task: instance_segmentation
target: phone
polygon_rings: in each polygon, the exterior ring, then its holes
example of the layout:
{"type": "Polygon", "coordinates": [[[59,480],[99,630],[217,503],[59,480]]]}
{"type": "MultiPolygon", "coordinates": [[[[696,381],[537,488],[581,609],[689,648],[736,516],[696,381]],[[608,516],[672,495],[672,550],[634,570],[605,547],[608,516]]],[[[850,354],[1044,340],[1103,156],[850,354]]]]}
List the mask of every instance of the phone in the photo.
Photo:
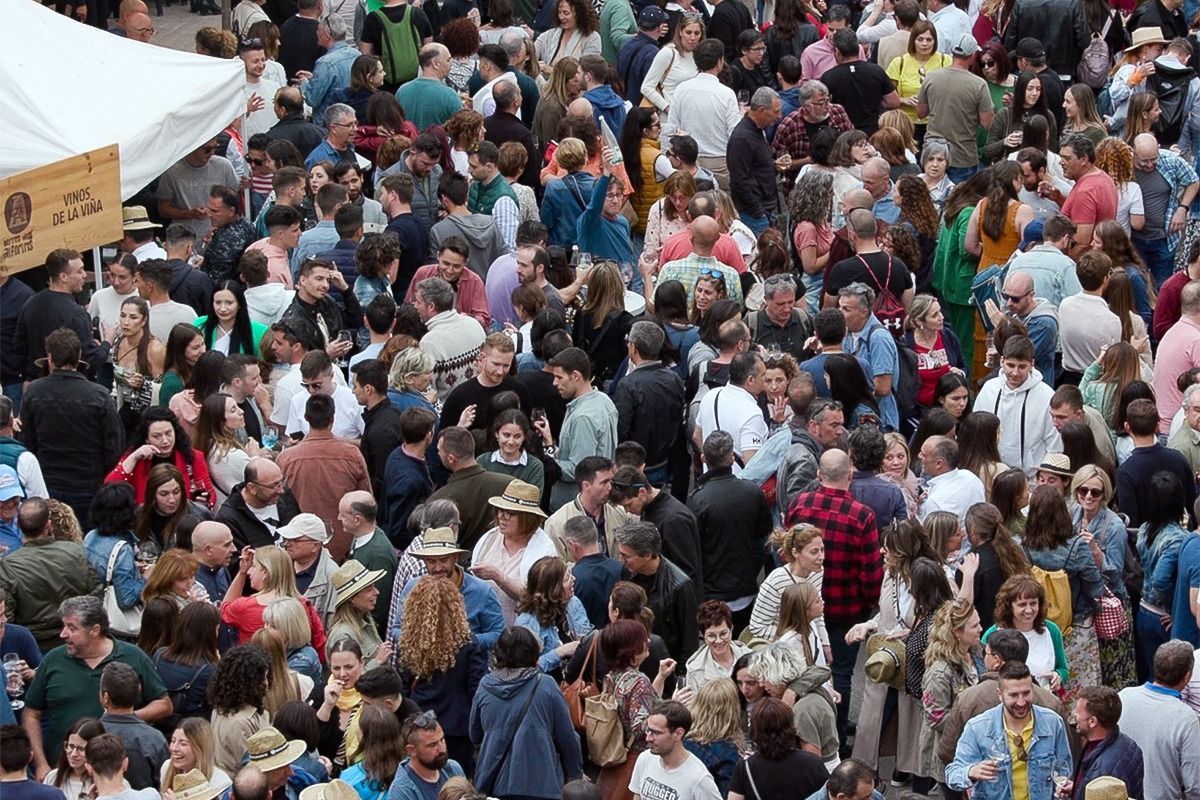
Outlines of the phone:
{"type": "Polygon", "coordinates": [[[557,140],[550,140],[546,149],[545,155],[544,157],[547,164],[551,162],[556,151],[558,144],[557,140]]]}
{"type": "Polygon", "coordinates": [[[546,419],[547,417],[545,409],[540,407],[536,407],[531,410],[531,420],[535,421],[540,420],[546,419]]]}

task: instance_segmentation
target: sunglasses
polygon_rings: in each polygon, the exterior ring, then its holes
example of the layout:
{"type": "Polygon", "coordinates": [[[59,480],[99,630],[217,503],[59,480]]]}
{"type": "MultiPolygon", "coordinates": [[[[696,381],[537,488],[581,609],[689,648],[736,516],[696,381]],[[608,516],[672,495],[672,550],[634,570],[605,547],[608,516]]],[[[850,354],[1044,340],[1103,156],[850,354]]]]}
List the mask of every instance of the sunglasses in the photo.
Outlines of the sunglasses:
{"type": "Polygon", "coordinates": [[[1076,489],[1076,495],[1081,498],[1083,497],[1102,498],[1104,493],[1102,489],[1087,487],[1080,487],[1076,489]]]}
{"type": "Polygon", "coordinates": [[[247,158],[247,162],[255,166],[261,166],[267,163],[266,159],[252,158],[247,158]]]}
{"type": "Polygon", "coordinates": [[[993,60],[988,60],[984,59],[986,60],[981,60],[981,66],[988,68],[996,66],[997,61],[993,60]]]}
{"type": "Polygon", "coordinates": [[[1003,299],[1009,302],[1014,303],[1020,302],[1022,299],[1030,294],[1030,292],[1028,292],[1018,295],[1003,293],[1001,295],[1003,299]]]}
{"type": "Polygon", "coordinates": [[[432,709],[410,717],[408,723],[413,726],[418,728],[427,730],[436,727],[438,723],[436,715],[432,709]]]}
{"type": "Polygon", "coordinates": [[[713,268],[701,268],[698,274],[702,277],[709,277],[724,282],[724,275],[720,270],[713,268]]]}

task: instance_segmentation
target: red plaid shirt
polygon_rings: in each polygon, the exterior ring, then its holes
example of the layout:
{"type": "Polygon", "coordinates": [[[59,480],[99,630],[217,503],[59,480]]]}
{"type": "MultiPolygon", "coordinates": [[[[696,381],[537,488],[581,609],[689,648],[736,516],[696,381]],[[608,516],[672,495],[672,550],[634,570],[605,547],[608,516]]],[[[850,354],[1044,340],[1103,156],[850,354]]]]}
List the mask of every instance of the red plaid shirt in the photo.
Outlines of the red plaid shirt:
{"type": "Polygon", "coordinates": [[[857,623],[867,619],[878,604],[883,576],[883,566],[874,512],[867,506],[855,500],[849,491],[821,486],[817,491],[803,493],[796,498],[787,516],[787,525],[811,524],[822,531],[825,553],[822,593],[825,605],[825,617],[835,623],[857,623]]]}
{"type": "MultiPolygon", "coordinates": [[[[790,114],[778,125],[771,147],[776,158],[786,153],[795,161],[809,157],[811,141],[807,131],[803,114],[803,107],[790,114]]],[[[855,129],[843,106],[829,102],[829,116],[825,124],[835,129],[839,134],[855,129]]]]}

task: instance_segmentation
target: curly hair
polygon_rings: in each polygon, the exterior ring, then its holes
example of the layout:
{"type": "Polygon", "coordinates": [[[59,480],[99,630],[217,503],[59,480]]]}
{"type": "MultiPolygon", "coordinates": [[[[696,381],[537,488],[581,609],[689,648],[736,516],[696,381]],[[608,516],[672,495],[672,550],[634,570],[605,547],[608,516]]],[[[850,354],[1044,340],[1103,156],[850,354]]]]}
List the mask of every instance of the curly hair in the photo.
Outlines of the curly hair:
{"type": "Polygon", "coordinates": [[[270,673],[270,663],[266,654],[256,646],[246,644],[233,647],[221,658],[207,690],[207,701],[215,712],[230,715],[250,706],[260,713],[264,710],[266,686],[270,673]]]}
{"type": "Polygon", "coordinates": [[[727,677],[719,677],[711,679],[698,691],[691,705],[692,723],[686,737],[703,746],[724,741],[734,743],[740,752],[743,748],[744,736],[741,723],[739,692],[733,680],[727,677]]]}
{"type": "Polygon", "coordinates": [[[1105,137],[1096,147],[1096,153],[1095,166],[1111,177],[1119,192],[1123,190],[1124,185],[1134,180],[1132,147],[1124,141],[1115,137],[1105,137]]]}
{"type": "MultiPolygon", "coordinates": [[[[557,12],[557,5],[565,3],[572,7],[575,15],[577,28],[586,36],[598,30],[599,26],[599,17],[588,0],[559,0],[555,7],[557,12]]],[[[557,13],[554,18],[557,24],[557,13]]]]}
{"type": "Polygon", "coordinates": [[[782,370],[788,384],[799,374],[799,367],[794,356],[789,353],[769,353],[765,359],[765,367],[767,370],[776,369],[782,370]]]}
{"type": "Polygon", "coordinates": [[[798,179],[789,198],[789,209],[794,222],[809,222],[818,227],[830,224],[833,201],[833,175],[827,172],[811,170],[798,179]]]}
{"type": "Polygon", "coordinates": [[[452,668],[456,662],[458,652],[470,642],[471,635],[462,594],[449,579],[426,576],[418,581],[404,602],[400,637],[397,644],[399,664],[413,673],[418,678],[428,678],[452,668]]]}
{"type": "Polygon", "coordinates": [[[782,701],[772,697],[764,697],[755,704],[750,716],[750,724],[749,737],[758,755],[768,760],[780,761],[799,748],[800,738],[795,729],[793,711],[782,701]]]}
{"type": "Polygon", "coordinates": [[[532,613],[542,626],[560,628],[566,624],[566,607],[568,600],[563,582],[568,568],[564,560],[556,556],[546,556],[537,560],[529,569],[525,590],[516,607],[517,613],[532,613]]]}
{"type": "Polygon", "coordinates": [[[453,147],[463,143],[466,151],[474,151],[478,144],[479,136],[484,124],[484,118],[479,112],[468,109],[464,109],[457,112],[446,121],[444,129],[453,147]]]}
{"type": "Polygon", "coordinates": [[[193,451],[190,437],[179,421],[175,413],[168,408],[160,406],[151,406],[143,412],[133,434],[128,441],[126,456],[147,443],[151,425],[160,422],[169,422],[173,428],[174,438],[174,449],[183,455],[185,463],[190,467],[193,463],[193,451]]]}
{"type": "Polygon", "coordinates": [[[82,529],[73,509],[61,501],[52,498],[47,501],[49,509],[51,537],[56,540],[81,543],[83,538],[82,529]]]}
{"type": "Polygon", "coordinates": [[[1033,629],[1039,633],[1044,633],[1046,616],[1046,599],[1044,590],[1041,584],[1029,574],[1019,573],[1009,577],[996,592],[994,618],[997,627],[1015,628],[1013,606],[1016,601],[1024,599],[1036,599],[1038,603],[1038,611],[1033,623],[1033,629]]]}
{"type": "Polygon", "coordinates": [[[936,661],[946,662],[964,674],[973,672],[971,649],[964,648],[958,634],[974,620],[978,625],[978,614],[972,603],[962,598],[958,598],[942,605],[935,614],[929,632],[928,644],[924,656],[926,668],[932,667],[936,661]]]}
{"type": "Polygon", "coordinates": [[[479,30],[474,21],[467,17],[461,17],[442,26],[440,41],[448,48],[451,58],[459,59],[467,58],[475,54],[480,46],[479,30]]]}
{"type": "Polygon", "coordinates": [[[238,41],[237,36],[229,31],[223,31],[213,26],[205,26],[196,32],[194,40],[198,53],[204,54],[223,59],[232,59],[237,55],[238,41]]]}
{"type": "Polygon", "coordinates": [[[896,183],[896,188],[900,201],[901,219],[911,222],[914,228],[921,234],[931,239],[937,238],[939,222],[939,214],[933,202],[929,191],[923,180],[913,175],[903,175],[896,183]]]}
{"type": "Polygon", "coordinates": [[[401,246],[397,235],[391,231],[380,233],[368,233],[364,235],[355,253],[355,259],[360,275],[369,278],[386,276],[388,268],[401,256],[401,246]]]}

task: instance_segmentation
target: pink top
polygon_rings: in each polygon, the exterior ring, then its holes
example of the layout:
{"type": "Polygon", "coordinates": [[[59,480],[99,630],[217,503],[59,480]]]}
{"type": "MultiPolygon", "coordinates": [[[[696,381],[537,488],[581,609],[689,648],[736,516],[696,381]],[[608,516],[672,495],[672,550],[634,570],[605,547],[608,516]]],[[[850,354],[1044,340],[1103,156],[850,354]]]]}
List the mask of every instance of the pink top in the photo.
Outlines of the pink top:
{"type": "MultiPolygon", "coordinates": [[[[490,311],[484,281],[469,268],[464,268],[455,286],[457,311],[465,315],[475,318],[486,332],[489,328],[491,321],[490,311]]],[[[404,302],[412,304],[417,284],[429,277],[437,277],[438,264],[431,264],[419,268],[415,273],[409,285],[404,302]]]]}
{"type": "MultiPolygon", "coordinates": [[[[690,230],[685,229],[671,236],[665,241],[658,259],[660,269],[664,264],[674,261],[683,259],[692,254],[693,250],[690,239],[690,230]]],[[[720,262],[734,269],[740,275],[746,271],[746,264],[738,246],[731,236],[723,232],[719,237],[713,250],[713,256],[720,262]]]]}
{"type": "Polygon", "coordinates": [[[806,247],[815,246],[818,256],[829,252],[834,238],[834,231],[831,225],[825,225],[818,228],[814,223],[803,221],[797,224],[794,234],[794,242],[797,254],[806,247]]]}
{"type": "Polygon", "coordinates": [[[1181,407],[1182,395],[1176,383],[1179,375],[1195,367],[1200,367],[1200,327],[1185,315],[1169,329],[1160,342],[1154,372],[1153,388],[1160,417],[1159,432],[1165,434],[1169,432],[1172,419],[1181,407]]]}
{"type": "Polygon", "coordinates": [[[1117,211],[1118,199],[1115,185],[1110,175],[1095,167],[1091,172],[1078,180],[1063,205],[1062,212],[1076,224],[1095,224],[1101,221],[1115,219],[1117,211]]]}
{"type": "Polygon", "coordinates": [[[267,283],[282,283],[287,289],[293,289],[293,284],[288,254],[286,250],[271,244],[268,237],[257,241],[248,246],[246,251],[262,251],[268,260],[268,272],[267,283]]]}

